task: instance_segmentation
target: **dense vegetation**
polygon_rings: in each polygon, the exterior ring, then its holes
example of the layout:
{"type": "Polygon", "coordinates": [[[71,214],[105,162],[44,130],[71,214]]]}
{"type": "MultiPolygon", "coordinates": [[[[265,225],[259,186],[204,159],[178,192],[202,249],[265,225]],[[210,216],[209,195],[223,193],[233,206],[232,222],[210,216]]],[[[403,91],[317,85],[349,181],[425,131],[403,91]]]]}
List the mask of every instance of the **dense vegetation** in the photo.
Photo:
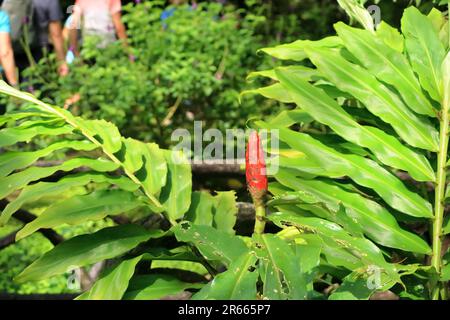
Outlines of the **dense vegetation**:
{"type": "Polygon", "coordinates": [[[164,20],[160,18],[164,9],[163,2],[149,1],[136,5],[130,4],[124,8],[124,20],[128,27],[130,48],[124,48],[119,42],[103,50],[97,50],[96,39],[85,39],[81,56],[72,68],[69,77],[59,79],[54,73],[54,59],[51,55],[37,66],[26,71],[30,79],[23,88],[34,87],[37,95],[52,104],[63,106],[68,99],[78,93],[80,100],[69,107],[73,112],[90,118],[99,117],[115,123],[125,135],[165,145],[170,143],[170,134],[175,129],[181,127],[189,129],[194,120],[205,121],[205,126],[224,129],[243,125],[250,116],[266,111],[270,105],[266,106],[259,99],[248,99],[245,104],[239,105],[238,97],[245,85],[244,79],[248,71],[261,64],[261,58],[254,54],[262,44],[262,37],[255,32],[264,21],[264,17],[240,11],[214,3],[199,4],[195,9],[187,6],[180,6],[169,19],[164,20]]]}
{"type": "MultiPolygon", "coordinates": [[[[0,199],[6,203],[0,216],[0,238],[14,231],[17,244],[0,251],[0,268],[8,268],[0,289],[12,292],[63,292],[79,294],[78,299],[158,299],[170,296],[199,299],[370,299],[382,294],[393,299],[448,299],[448,283],[450,279],[449,220],[446,215],[449,126],[450,69],[448,17],[439,1],[419,2],[405,10],[393,10],[378,27],[359,1],[339,0],[351,22],[332,4],[323,14],[345,22],[319,24],[299,36],[297,21],[319,20],[317,3],[295,1],[275,7],[270,1],[262,7],[255,1],[245,1],[247,11],[216,4],[201,4],[195,9],[181,6],[170,19],[161,21],[162,3],[151,1],[127,5],[125,18],[130,34],[130,48],[117,43],[100,52],[88,39],[68,78],[57,79],[51,54],[26,72],[35,97],[0,83],[0,93],[13,99],[7,114],[0,116],[0,199]],[[170,134],[178,127],[190,129],[194,119],[204,121],[207,126],[222,129],[248,126],[258,130],[277,129],[280,148],[270,149],[272,136],[260,144],[259,136],[253,131],[247,150],[247,182],[251,197],[238,198],[235,191],[216,192],[220,186],[195,191],[191,167],[182,153],[168,149],[170,134]],[[101,264],[102,273],[95,283],[75,288],[68,286],[73,271],[93,272],[101,264]],[[256,209],[255,228],[241,228],[237,201],[251,201],[256,209]],[[38,233],[53,229],[66,240],[54,247],[38,233]],[[261,146],[272,155],[266,165],[279,164],[279,170],[267,177],[261,146]],[[284,18],[283,5],[291,9],[309,5],[310,12],[284,18]],[[35,220],[21,223],[14,218],[23,208],[37,215],[35,220]],[[77,92],[81,99],[67,109],[59,107],[77,92]],[[11,257],[23,259],[27,266],[11,265],[11,257]],[[255,148],[258,160],[255,165],[248,160],[255,148]],[[46,244],[39,247],[29,245],[38,241],[46,244]]],[[[397,5],[387,0],[381,8],[402,8],[410,3],[397,5]]]]}

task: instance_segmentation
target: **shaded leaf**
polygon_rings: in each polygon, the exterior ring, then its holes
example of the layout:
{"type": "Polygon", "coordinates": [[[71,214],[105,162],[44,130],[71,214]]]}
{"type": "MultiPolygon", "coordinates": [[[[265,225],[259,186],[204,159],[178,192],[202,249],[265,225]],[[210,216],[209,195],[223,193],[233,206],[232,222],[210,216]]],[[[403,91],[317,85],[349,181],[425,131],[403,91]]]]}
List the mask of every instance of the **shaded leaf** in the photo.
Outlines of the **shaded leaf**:
{"type": "Polygon", "coordinates": [[[121,225],[121,226],[106,228],[89,235],[83,235],[75,237],[64,242],[45,254],[29,266],[20,274],[14,279],[21,283],[31,281],[37,281],[70,271],[76,268],[92,264],[101,261],[119,256],[134,248],[139,244],[153,238],[158,238],[164,233],[160,230],[154,231],[149,231],[137,225],[121,225]]]}
{"type": "Polygon", "coordinates": [[[174,221],[182,218],[189,209],[191,201],[192,185],[192,177],[191,168],[183,154],[180,152],[174,152],[164,151],[164,156],[167,162],[168,167],[167,182],[161,193],[160,200],[168,215],[171,220],[174,221]]]}
{"type": "Polygon", "coordinates": [[[402,31],[405,38],[405,43],[406,51],[415,72],[418,76],[422,86],[430,95],[435,101],[441,101],[441,78],[442,80],[441,65],[445,55],[445,49],[440,41],[438,33],[435,30],[430,20],[415,7],[410,7],[405,10],[401,21],[402,31]]]}
{"type": "Polygon", "coordinates": [[[118,169],[119,165],[110,161],[102,159],[75,158],[70,160],[69,160],[60,165],[48,167],[31,167],[20,172],[7,176],[9,177],[0,178],[0,199],[4,198],[13,192],[24,187],[30,183],[50,176],[59,171],[70,171],[80,167],[87,167],[99,172],[110,172],[118,169]]]}
{"type": "Polygon", "coordinates": [[[248,251],[238,258],[230,265],[228,270],[214,278],[215,279],[193,296],[192,300],[256,300],[256,283],[258,279],[258,273],[255,265],[257,260],[256,256],[248,251]]]}
{"type": "Polygon", "coordinates": [[[6,224],[9,220],[11,216],[26,204],[36,201],[47,196],[53,196],[63,194],[67,191],[73,188],[86,185],[92,182],[99,183],[104,183],[106,182],[119,187],[120,189],[132,192],[136,191],[139,187],[126,177],[113,177],[98,173],[84,173],[82,174],[78,174],[66,177],[57,182],[40,182],[28,186],[23,189],[18,197],[11,201],[4,209],[0,217],[0,226],[6,224]]]}
{"type": "Polygon", "coordinates": [[[426,119],[418,116],[411,111],[395,93],[390,90],[364,69],[357,65],[349,62],[337,53],[330,50],[326,50],[314,48],[312,49],[307,49],[308,56],[321,72],[341,90],[350,93],[357,99],[362,102],[369,111],[393,127],[393,128],[402,139],[412,146],[432,151],[438,151],[438,132],[426,119]]]}
{"type": "Polygon", "coordinates": [[[384,208],[377,203],[363,197],[359,194],[346,191],[335,185],[318,180],[308,180],[293,177],[286,173],[280,172],[274,177],[283,184],[295,190],[299,190],[313,195],[317,198],[329,205],[338,206],[342,203],[346,208],[345,212],[356,224],[360,225],[369,238],[382,245],[395,248],[418,253],[427,254],[431,254],[431,249],[423,239],[416,235],[401,229],[394,216],[384,208]]]}
{"type": "Polygon", "coordinates": [[[228,266],[234,261],[247,252],[248,249],[244,241],[223,231],[218,230],[208,226],[196,225],[192,225],[187,222],[183,222],[172,229],[178,241],[186,242],[194,244],[205,257],[209,260],[213,260],[220,261],[228,266]]]}
{"type": "Polygon", "coordinates": [[[195,283],[189,283],[183,282],[172,276],[166,275],[152,274],[154,275],[142,275],[133,277],[131,281],[128,289],[124,296],[124,300],[155,300],[178,294],[187,289],[199,289],[203,287],[203,284],[195,283]]]}
{"type": "Polygon", "coordinates": [[[297,104],[318,121],[329,126],[338,134],[347,140],[352,142],[360,146],[369,148],[383,163],[409,172],[414,178],[420,181],[435,181],[435,176],[433,170],[425,157],[404,146],[396,139],[377,128],[361,125],[357,122],[332,99],[327,96],[324,92],[317,88],[291,74],[287,74],[282,71],[276,71],[279,77],[281,82],[289,91],[297,104]]]}
{"type": "Polygon", "coordinates": [[[259,266],[260,275],[263,283],[263,294],[264,298],[279,300],[288,300],[286,299],[302,300],[307,297],[306,280],[302,270],[296,259],[292,259],[295,254],[293,248],[281,239],[274,235],[265,234],[259,237],[255,237],[255,241],[257,241],[256,250],[257,255],[260,259],[259,266]]]}
{"type": "Polygon", "coordinates": [[[127,289],[130,280],[134,273],[136,265],[141,260],[141,256],[136,258],[123,261],[118,265],[106,271],[95,283],[91,289],[77,297],[76,300],[120,300],[127,289]]]}
{"type": "MultiPolygon", "coordinates": [[[[337,23],[335,28],[339,36],[343,41],[346,47],[360,62],[365,67],[375,76],[380,80],[393,86],[397,89],[404,100],[407,106],[417,113],[434,117],[436,116],[436,111],[428,99],[423,93],[419,83],[405,56],[400,51],[393,49],[384,43],[382,38],[372,36],[374,35],[367,31],[349,27],[342,23],[337,23]]],[[[396,44],[402,46],[403,42],[403,37],[395,33],[396,44]]],[[[382,30],[393,27],[383,24],[382,30]]],[[[377,33],[382,32],[378,28],[377,33]]]]}
{"type": "Polygon", "coordinates": [[[16,238],[17,241],[24,238],[38,230],[43,228],[50,229],[64,224],[75,225],[80,224],[86,221],[93,221],[102,219],[108,216],[112,216],[127,212],[143,205],[132,193],[120,190],[106,190],[102,191],[97,191],[87,195],[81,195],[77,196],[57,202],[51,205],[33,221],[27,224],[17,233],[16,238]]]}

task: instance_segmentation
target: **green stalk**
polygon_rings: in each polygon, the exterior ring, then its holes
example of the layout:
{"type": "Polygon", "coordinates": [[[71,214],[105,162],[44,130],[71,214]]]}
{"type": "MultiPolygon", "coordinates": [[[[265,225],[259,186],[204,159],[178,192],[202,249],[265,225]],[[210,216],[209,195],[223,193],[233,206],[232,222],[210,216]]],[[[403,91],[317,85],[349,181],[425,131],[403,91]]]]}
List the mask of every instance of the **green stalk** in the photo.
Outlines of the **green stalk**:
{"type": "MultiPolygon", "coordinates": [[[[440,281],[440,277],[442,265],[442,230],[445,206],[446,180],[446,168],[448,148],[449,138],[449,108],[450,104],[449,97],[449,93],[445,92],[449,88],[444,88],[444,96],[442,102],[440,120],[440,135],[439,150],[437,164],[437,178],[436,182],[434,214],[432,240],[432,253],[431,266],[435,269],[436,273],[430,281],[430,288],[431,298],[434,300],[438,300],[440,296],[444,299],[447,299],[446,288],[440,281]]],[[[448,16],[450,16],[450,0],[448,2],[448,16]]],[[[450,23],[449,25],[449,40],[450,38],[450,23]]]]}
{"type": "Polygon", "coordinates": [[[264,232],[266,223],[265,218],[266,214],[264,205],[257,205],[255,208],[256,212],[255,221],[255,225],[254,230],[255,234],[263,234],[264,232]]]}
{"type": "MultiPolygon", "coordinates": [[[[446,168],[449,137],[449,124],[448,103],[444,101],[442,108],[440,123],[440,137],[437,170],[437,177],[435,195],[435,202],[432,239],[432,257],[431,264],[434,268],[438,276],[440,275],[442,262],[441,256],[442,242],[442,230],[445,206],[446,174],[446,168]]],[[[440,293],[440,286],[439,279],[433,279],[431,283],[431,298],[438,301],[440,293]]]]}

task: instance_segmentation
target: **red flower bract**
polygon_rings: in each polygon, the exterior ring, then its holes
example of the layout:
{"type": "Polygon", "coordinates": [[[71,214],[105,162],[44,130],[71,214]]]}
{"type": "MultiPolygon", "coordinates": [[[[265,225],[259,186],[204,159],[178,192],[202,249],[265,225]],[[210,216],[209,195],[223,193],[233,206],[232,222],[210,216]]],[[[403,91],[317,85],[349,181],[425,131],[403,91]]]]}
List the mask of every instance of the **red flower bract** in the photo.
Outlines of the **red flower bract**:
{"type": "Polygon", "coordinates": [[[246,153],[246,175],[247,185],[250,192],[253,198],[260,201],[266,192],[268,185],[266,171],[266,165],[262,146],[259,135],[256,131],[252,131],[249,137],[246,153]]]}

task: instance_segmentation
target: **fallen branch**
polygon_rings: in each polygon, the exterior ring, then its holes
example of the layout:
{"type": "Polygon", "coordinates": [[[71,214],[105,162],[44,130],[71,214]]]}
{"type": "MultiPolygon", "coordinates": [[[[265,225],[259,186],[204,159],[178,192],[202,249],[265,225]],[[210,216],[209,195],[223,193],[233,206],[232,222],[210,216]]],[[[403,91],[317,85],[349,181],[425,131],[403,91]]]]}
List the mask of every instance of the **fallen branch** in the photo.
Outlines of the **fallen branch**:
{"type": "MultiPolygon", "coordinates": [[[[38,231],[54,245],[56,245],[60,243],[64,240],[63,237],[53,230],[51,229],[41,229],[38,231]]],[[[38,217],[22,209],[16,212],[13,217],[22,222],[26,224],[33,221],[38,217]]],[[[3,249],[10,245],[15,244],[15,238],[17,231],[10,234],[4,238],[0,240],[0,249],[3,249]]],[[[2,210],[8,205],[8,201],[4,200],[0,200],[0,210],[2,210]]]]}
{"type": "Polygon", "coordinates": [[[1,239],[0,240],[0,250],[1,250],[15,243],[15,240],[17,232],[18,231],[14,232],[1,239]]]}
{"type": "MultiPolygon", "coordinates": [[[[213,161],[207,160],[200,163],[194,162],[190,162],[193,175],[212,174],[223,174],[240,175],[244,175],[245,172],[239,163],[243,161],[235,160],[233,164],[226,163],[222,160],[218,161],[213,161]]],[[[40,167],[49,167],[61,165],[65,161],[39,161],[35,163],[35,166],[40,167]]],[[[84,167],[79,167],[71,172],[85,172],[91,169],[84,167]]],[[[62,174],[67,174],[66,172],[62,174]]]]}

